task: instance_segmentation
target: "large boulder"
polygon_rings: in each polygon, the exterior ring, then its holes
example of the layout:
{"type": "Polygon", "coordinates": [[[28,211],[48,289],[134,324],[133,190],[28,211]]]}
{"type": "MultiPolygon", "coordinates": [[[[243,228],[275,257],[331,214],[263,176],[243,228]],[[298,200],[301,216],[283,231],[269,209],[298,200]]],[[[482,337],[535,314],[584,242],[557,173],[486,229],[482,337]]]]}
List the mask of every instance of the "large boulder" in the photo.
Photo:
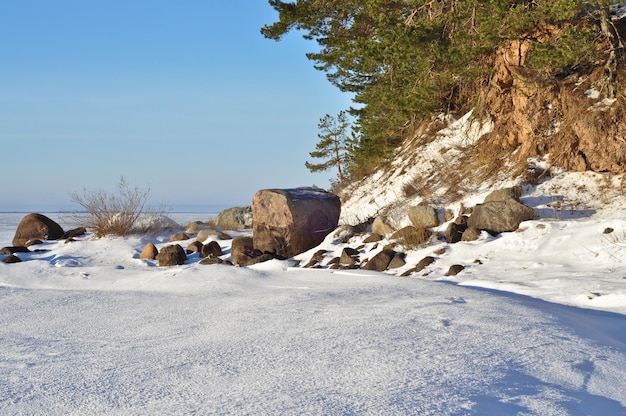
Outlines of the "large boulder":
{"type": "Polygon", "coordinates": [[[487,231],[491,234],[497,234],[503,232],[509,232],[517,230],[521,222],[533,219],[535,214],[533,209],[517,201],[513,198],[510,198],[505,201],[494,201],[476,205],[472,213],[467,222],[467,226],[469,227],[487,231]]]}
{"type": "Polygon", "coordinates": [[[238,207],[228,208],[218,214],[214,221],[215,225],[224,229],[230,230],[249,229],[253,227],[253,218],[251,206],[240,206],[238,207]]]}
{"type": "Polygon", "coordinates": [[[22,218],[18,226],[12,242],[14,246],[25,246],[28,241],[36,239],[41,240],[57,240],[63,238],[65,233],[61,226],[51,219],[41,214],[35,213],[31,213],[22,218]]]}
{"type": "Polygon", "coordinates": [[[254,220],[253,229],[254,248],[264,252],[269,252],[281,257],[288,258],[308,250],[320,244],[329,233],[337,228],[340,212],[341,204],[338,196],[317,188],[304,187],[291,189],[271,189],[258,191],[254,196],[252,202],[252,211],[254,220]]]}
{"type": "Polygon", "coordinates": [[[409,208],[407,213],[412,225],[418,228],[431,228],[435,227],[439,225],[439,220],[437,212],[434,208],[428,205],[417,205],[409,208]]]}

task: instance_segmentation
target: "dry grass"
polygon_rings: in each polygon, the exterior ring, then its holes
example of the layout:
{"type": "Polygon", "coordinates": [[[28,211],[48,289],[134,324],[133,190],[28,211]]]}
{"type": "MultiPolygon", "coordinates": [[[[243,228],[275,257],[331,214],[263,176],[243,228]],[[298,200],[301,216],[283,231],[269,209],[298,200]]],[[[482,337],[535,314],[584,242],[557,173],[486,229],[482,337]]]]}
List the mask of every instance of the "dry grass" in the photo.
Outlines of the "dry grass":
{"type": "Polygon", "coordinates": [[[147,210],[146,205],[149,199],[149,188],[144,190],[137,187],[131,187],[123,176],[118,185],[117,193],[109,193],[103,190],[90,191],[84,189],[82,193],[73,193],[71,197],[73,201],[83,207],[87,215],[78,217],[83,223],[82,225],[89,229],[98,237],[109,235],[125,236],[132,234],[145,234],[156,233],[162,229],[164,225],[162,220],[164,216],[164,211],[147,210]]]}

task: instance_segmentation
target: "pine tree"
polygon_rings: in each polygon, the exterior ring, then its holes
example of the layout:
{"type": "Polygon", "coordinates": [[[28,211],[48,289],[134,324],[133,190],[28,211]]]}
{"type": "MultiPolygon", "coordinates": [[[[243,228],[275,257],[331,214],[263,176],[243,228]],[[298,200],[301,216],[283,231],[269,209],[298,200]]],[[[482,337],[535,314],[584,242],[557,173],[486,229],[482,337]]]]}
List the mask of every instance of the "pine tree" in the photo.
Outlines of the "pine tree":
{"type": "Polygon", "coordinates": [[[334,166],[337,168],[339,185],[344,186],[346,178],[345,167],[351,161],[352,140],[347,134],[347,130],[350,125],[345,111],[341,111],[336,118],[328,114],[319,120],[318,127],[321,130],[318,136],[321,140],[316,144],[316,150],[309,153],[312,158],[322,159],[322,163],[315,163],[305,162],[305,166],[312,172],[326,171],[334,166]]]}
{"type": "Polygon", "coordinates": [[[401,142],[413,122],[429,118],[439,112],[466,112],[475,105],[476,92],[489,81],[495,51],[515,41],[525,40],[531,44],[524,67],[547,83],[570,73],[573,68],[605,64],[609,75],[626,62],[622,38],[608,17],[611,0],[556,0],[552,1],[506,0],[301,0],[290,1],[269,0],[269,4],[280,14],[278,21],[262,28],[261,33],[267,38],[277,40],[290,31],[299,31],[306,38],[317,42],[320,49],[307,55],[317,69],[326,73],[330,82],[344,92],[351,93],[358,108],[349,110],[355,119],[353,128],[359,132],[361,144],[368,145],[359,150],[356,164],[384,162],[401,142]]]}

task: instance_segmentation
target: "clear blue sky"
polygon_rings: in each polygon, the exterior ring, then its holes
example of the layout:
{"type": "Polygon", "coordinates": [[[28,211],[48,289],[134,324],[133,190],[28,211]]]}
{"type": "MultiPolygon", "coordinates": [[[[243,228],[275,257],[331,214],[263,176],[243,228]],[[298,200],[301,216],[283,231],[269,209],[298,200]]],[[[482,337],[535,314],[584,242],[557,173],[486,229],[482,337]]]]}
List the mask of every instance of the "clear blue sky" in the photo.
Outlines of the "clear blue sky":
{"type": "Polygon", "coordinates": [[[350,98],[336,90],[304,55],[318,46],[293,32],[279,42],[265,39],[258,30],[278,17],[267,1],[169,0],[32,0],[0,2],[0,176],[5,181],[0,196],[0,211],[14,210],[37,211],[76,208],[69,195],[84,189],[113,191],[123,175],[131,184],[150,189],[151,204],[164,204],[175,210],[195,205],[202,210],[214,205],[229,206],[249,204],[258,189],[317,185],[326,188],[335,172],[312,174],[303,166],[318,140],[317,122],[326,114],[334,115],[350,106],[350,98]]]}

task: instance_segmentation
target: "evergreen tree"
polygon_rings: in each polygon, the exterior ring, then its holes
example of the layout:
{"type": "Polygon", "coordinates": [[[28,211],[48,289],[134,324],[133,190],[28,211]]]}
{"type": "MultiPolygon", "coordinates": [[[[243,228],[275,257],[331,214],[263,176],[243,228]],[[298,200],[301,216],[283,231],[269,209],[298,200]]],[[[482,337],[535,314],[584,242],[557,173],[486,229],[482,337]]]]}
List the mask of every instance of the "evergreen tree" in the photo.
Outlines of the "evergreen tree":
{"type": "Polygon", "coordinates": [[[342,91],[352,94],[359,109],[351,109],[360,139],[355,164],[362,165],[384,161],[402,141],[407,126],[436,112],[467,111],[474,105],[475,91],[487,82],[493,67],[493,53],[513,40],[529,41],[531,46],[525,63],[526,67],[548,83],[574,69],[588,65],[605,65],[610,76],[623,62],[623,42],[609,17],[610,0],[556,0],[552,1],[506,0],[301,0],[291,1],[269,0],[269,4],[279,13],[278,21],[261,29],[266,38],[277,40],[292,30],[300,31],[306,39],[315,40],[320,47],[320,51],[307,54],[317,69],[325,72],[329,80],[342,91]]]}
{"type": "Polygon", "coordinates": [[[315,151],[310,152],[310,157],[324,160],[319,163],[315,163],[305,162],[305,166],[312,172],[316,172],[328,170],[334,166],[337,168],[339,185],[342,186],[345,184],[345,167],[350,162],[351,158],[352,141],[347,134],[347,130],[350,124],[345,111],[341,111],[336,118],[327,114],[319,120],[318,127],[321,132],[317,135],[321,140],[317,143],[315,151]]]}

